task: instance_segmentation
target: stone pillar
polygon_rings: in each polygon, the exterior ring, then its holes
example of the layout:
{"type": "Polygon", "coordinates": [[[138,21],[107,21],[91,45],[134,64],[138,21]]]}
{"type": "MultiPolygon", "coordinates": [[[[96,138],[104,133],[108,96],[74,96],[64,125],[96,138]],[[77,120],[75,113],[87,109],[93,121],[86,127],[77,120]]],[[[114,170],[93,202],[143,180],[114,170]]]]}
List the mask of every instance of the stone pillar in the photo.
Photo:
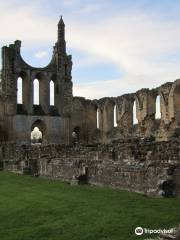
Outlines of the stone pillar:
{"type": "Polygon", "coordinates": [[[22,78],[22,90],[23,88],[22,94],[23,94],[22,98],[22,102],[24,106],[26,111],[28,114],[32,114],[33,108],[32,110],[33,102],[33,88],[32,84],[33,80],[31,79],[30,72],[27,72],[25,76],[23,77],[22,78]]]}
{"type": "Polygon", "coordinates": [[[114,106],[113,102],[106,102],[103,109],[103,130],[104,132],[108,132],[112,130],[114,126],[114,106]]]}
{"type": "Polygon", "coordinates": [[[100,105],[98,108],[99,122],[99,128],[102,132],[103,130],[103,109],[100,105]]]}
{"type": "Polygon", "coordinates": [[[47,114],[49,113],[50,99],[50,88],[49,83],[50,83],[48,79],[45,77],[44,77],[39,80],[39,96],[40,104],[44,112],[47,114]]]}
{"type": "Polygon", "coordinates": [[[29,76],[29,81],[26,81],[28,82],[24,85],[26,86],[25,88],[25,92],[23,92],[23,100],[26,110],[28,114],[33,114],[33,104],[34,92],[33,85],[34,79],[32,75],[29,76]]]}

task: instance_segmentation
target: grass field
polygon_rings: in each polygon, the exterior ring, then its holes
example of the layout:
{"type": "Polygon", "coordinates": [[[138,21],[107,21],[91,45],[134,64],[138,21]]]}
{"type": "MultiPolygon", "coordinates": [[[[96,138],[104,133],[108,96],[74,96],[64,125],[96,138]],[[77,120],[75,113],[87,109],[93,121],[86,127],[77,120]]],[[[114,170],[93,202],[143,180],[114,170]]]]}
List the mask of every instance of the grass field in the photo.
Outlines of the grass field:
{"type": "Polygon", "coordinates": [[[95,187],[86,185],[76,186],[70,186],[64,183],[26,176],[17,175],[5,172],[0,172],[0,240],[94,240],[122,240],[147,239],[151,237],[150,235],[138,236],[134,235],[134,229],[138,226],[155,229],[160,228],[168,228],[176,226],[180,223],[180,199],[160,199],[145,197],[141,195],[134,193],[106,188],[95,187]]]}

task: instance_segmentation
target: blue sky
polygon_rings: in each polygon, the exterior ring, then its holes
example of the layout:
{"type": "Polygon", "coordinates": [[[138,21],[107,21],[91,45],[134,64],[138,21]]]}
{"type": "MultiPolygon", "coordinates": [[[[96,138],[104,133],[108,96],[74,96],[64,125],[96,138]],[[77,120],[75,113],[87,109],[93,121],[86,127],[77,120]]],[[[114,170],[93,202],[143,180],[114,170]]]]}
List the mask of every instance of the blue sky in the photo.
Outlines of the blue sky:
{"type": "Polygon", "coordinates": [[[53,46],[57,38],[57,24],[60,16],[62,13],[66,26],[67,53],[72,55],[73,63],[73,69],[72,74],[74,86],[74,95],[83,96],[89,98],[100,98],[104,96],[118,96],[129,92],[133,92],[142,88],[154,88],[168,81],[173,81],[180,77],[180,0],[122,0],[53,0],[33,0],[29,1],[15,0],[0,1],[0,46],[7,45],[17,39],[22,40],[22,55],[25,61],[33,66],[43,66],[47,65],[51,58],[53,46]]]}

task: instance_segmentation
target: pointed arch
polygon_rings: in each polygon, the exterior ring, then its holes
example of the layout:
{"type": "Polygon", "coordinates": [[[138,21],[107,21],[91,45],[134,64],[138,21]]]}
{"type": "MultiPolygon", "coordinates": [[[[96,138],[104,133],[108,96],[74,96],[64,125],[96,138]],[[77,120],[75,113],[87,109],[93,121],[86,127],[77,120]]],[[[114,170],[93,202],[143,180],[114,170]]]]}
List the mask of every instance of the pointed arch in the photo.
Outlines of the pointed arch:
{"type": "Polygon", "coordinates": [[[31,140],[32,143],[32,139],[39,139],[39,141],[36,140],[34,141],[39,143],[45,140],[47,140],[47,128],[45,122],[40,119],[38,119],[32,124],[31,128],[31,132],[30,136],[31,140]]]}
{"type": "Polygon", "coordinates": [[[156,108],[155,119],[160,119],[161,118],[161,114],[160,103],[160,96],[159,94],[156,98],[156,106],[155,104],[156,108]]]}
{"type": "Polygon", "coordinates": [[[117,105],[115,103],[113,112],[114,116],[114,127],[117,127],[117,105]]]}
{"type": "Polygon", "coordinates": [[[75,134],[73,134],[75,137],[75,135],[76,134],[76,140],[78,143],[80,139],[80,128],[81,127],[78,126],[74,127],[73,132],[74,133],[75,133],[75,134]]]}
{"type": "Polygon", "coordinates": [[[33,84],[33,104],[35,105],[39,105],[39,81],[36,77],[36,79],[34,79],[33,84]]]}
{"type": "Polygon", "coordinates": [[[36,125],[31,132],[31,142],[35,144],[36,143],[41,143],[42,141],[42,133],[38,127],[36,125]]]}
{"type": "Polygon", "coordinates": [[[17,104],[23,104],[23,79],[20,77],[18,77],[17,82],[17,104]]]}
{"type": "Polygon", "coordinates": [[[133,104],[133,125],[136,124],[138,124],[137,113],[137,101],[135,100],[133,104]]]}
{"type": "Polygon", "coordinates": [[[54,106],[54,105],[55,100],[54,102],[55,97],[55,93],[54,95],[55,91],[54,82],[52,79],[50,82],[50,106],[54,106]]]}

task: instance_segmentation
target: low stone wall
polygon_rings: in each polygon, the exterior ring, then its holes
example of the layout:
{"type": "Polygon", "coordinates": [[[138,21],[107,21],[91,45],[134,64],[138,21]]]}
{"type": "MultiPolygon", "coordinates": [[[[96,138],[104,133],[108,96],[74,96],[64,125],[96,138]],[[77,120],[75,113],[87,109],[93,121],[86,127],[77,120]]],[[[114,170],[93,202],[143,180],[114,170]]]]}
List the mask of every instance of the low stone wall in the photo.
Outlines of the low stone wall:
{"type": "Polygon", "coordinates": [[[64,181],[75,183],[80,182],[87,182],[91,184],[116,187],[149,195],[172,196],[180,196],[180,140],[173,140],[165,142],[158,142],[136,139],[130,139],[126,140],[120,140],[111,144],[90,146],[73,146],[51,145],[26,145],[18,146],[14,143],[2,144],[0,147],[0,153],[1,165],[5,170],[38,176],[43,176],[54,179],[60,179],[64,181]]]}

